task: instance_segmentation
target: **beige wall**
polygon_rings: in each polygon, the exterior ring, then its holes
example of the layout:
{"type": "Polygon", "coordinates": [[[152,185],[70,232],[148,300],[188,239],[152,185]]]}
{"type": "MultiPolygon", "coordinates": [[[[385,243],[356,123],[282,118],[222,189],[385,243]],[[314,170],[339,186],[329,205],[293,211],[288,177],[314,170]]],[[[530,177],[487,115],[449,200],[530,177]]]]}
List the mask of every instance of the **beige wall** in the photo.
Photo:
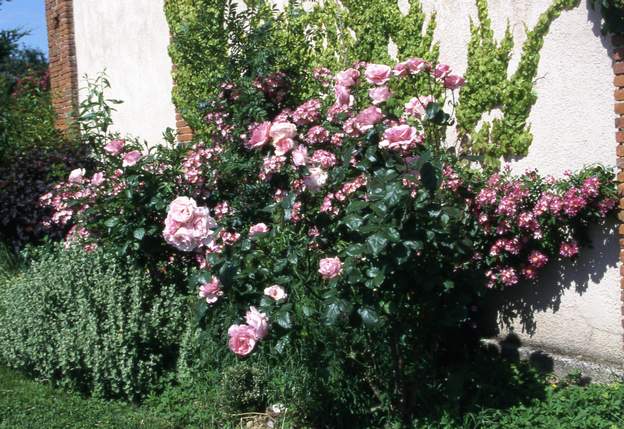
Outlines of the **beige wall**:
{"type": "MultiPolygon", "coordinates": [[[[613,116],[613,76],[608,39],[600,36],[598,14],[583,1],[580,7],[563,13],[553,24],[543,46],[535,89],[538,97],[529,119],[534,138],[528,157],[513,163],[513,169],[519,173],[528,168],[538,168],[540,172],[560,176],[566,169],[574,170],[591,163],[616,164],[613,116]]],[[[534,317],[530,322],[514,321],[515,328],[525,342],[548,347],[567,353],[623,363],[623,335],[618,266],[618,238],[612,225],[601,231],[595,230],[592,235],[595,243],[594,250],[584,250],[575,265],[554,265],[547,268],[537,285],[520,287],[516,294],[522,297],[524,310],[532,310],[534,317]]],[[[465,47],[469,39],[469,16],[476,18],[476,8],[473,0],[423,0],[426,11],[437,10],[438,26],[436,35],[441,47],[441,61],[450,64],[459,72],[465,71],[467,62],[465,47]]],[[[513,72],[517,66],[525,36],[524,23],[531,29],[553,0],[489,0],[489,8],[496,37],[501,39],[508,19],[513,30],[515,45],[509,72],[513,72]]]]}
{"type": "MultiPolygon", "coordinates": [[[[115,130],[142,138],[154,145],[162,140],[162,133],[167,126],[175,129],[175,109],[171,100],[172,85],[171,70],[171,62],[167,52],[169,33],[163,10],[163,0],[74,0],[74,14],[77,66],[79,78],[86,74],[90,77],[94,77],[105,69],[113,89],[106,96],[124,101],[113,115],[115,130]]],[[[82,79],[80,85],[85,86],[82,79]]]]}

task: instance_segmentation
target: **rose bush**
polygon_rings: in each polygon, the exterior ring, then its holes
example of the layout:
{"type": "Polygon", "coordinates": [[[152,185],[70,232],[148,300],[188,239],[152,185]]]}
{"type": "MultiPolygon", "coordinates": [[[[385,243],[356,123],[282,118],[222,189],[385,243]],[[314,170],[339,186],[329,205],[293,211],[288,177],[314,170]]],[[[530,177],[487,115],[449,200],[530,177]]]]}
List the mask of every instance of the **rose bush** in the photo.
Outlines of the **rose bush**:
{"type": "MultiPolygon", "coordinates": [[[[206,102],[205,128],[191,145],[172,144],[146,150],[135,142],[105,135],[90,142],[99,164],[93,172],[76,172],[48,199],[57,211],[51,219],[74,223],[80,240],[89,247],[103,240],[115,243],[121,253],[132,252],[161,269],[195,265],[189,281],[197,297],[196,326],[202,341],[231,350],[231,357],[212,361],[217,366],[241,357],[278,368],[285,356],[315,355],[314,363],[303,358],[300,365],[314,365],[313,376],[330,386],[337,370],[343,381],[357,378],[358,399],[364,409],[374,408],[409,419],[427,399],[448,399],[465,387],[458,365],[479,351],[479,306],[485,296],[524,280],[532,281],[548,261],[576,256],[589,224],[603,222],[616,203],[612,171],[596,165],[561,178],[543,177],[532,170],[516,176],[510,170],[492,171],[478,168],[454,146],[445,144],[446,128],[453,124],[451,95],[464,81],[447,66],[412,58],[393,66],[359,63],[336,74],[333,84],[311,78],[314,96],[291,104],[287,73],[267,77],[245,76],[223,84],[220,96],[206,102]]],[[[350,411],[349,400],[328,388],[331,419],[350,411]]]]}

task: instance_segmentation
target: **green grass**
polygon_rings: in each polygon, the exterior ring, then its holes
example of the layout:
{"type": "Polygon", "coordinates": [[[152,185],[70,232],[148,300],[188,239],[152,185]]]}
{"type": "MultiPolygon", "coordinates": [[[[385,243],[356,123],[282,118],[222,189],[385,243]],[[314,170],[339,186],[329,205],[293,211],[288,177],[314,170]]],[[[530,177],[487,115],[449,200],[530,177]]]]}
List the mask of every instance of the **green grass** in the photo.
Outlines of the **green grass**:
{"type": "Polygon", "coordinates": [[[72,429],[115,428],[124,429],[145,428],[154,429],[175,428],[176,426],[144,409],[124,404],[93,399],[85,399],[75,394],[71,394],[30,380],[15,371],[0,367],[0,429],[72,429]]]}
{"type": "MultiPolygon", "coordinates": [[[[12,370],[0,367],[0,429],[91,429],[95,428],[128,429],[141,428],[156,429],[199,428],[236,428],[241,426],[235,423],[226,424],[215,421],[214,408],[219,402],[195,391],[173,389],[160,396],[151,397],[141,408],[123,403],[89,399],[35,382],[12,370]]],[[[415,427],[430,428],[466,429],[470,428],[497,429],[537,429],[541,428],[556,429],[624,429],[624,384],[592,385],[588,387],[573,386],[552,390],[543,402],[536,400],[529,405],[516,406],[505,410],[488,409],[466,416],[463,423],[444,421],[423,423],[415,427]]]]}

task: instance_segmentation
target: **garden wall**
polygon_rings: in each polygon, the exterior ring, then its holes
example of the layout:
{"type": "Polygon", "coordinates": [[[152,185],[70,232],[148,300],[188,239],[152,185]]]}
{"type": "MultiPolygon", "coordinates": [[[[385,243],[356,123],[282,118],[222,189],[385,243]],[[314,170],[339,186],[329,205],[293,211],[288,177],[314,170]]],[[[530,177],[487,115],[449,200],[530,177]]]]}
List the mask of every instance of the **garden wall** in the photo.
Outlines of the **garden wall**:
{"type": "MultiPolygon", "coordinates": [[[[124,101],[113,115],[114,129],[146,139],[149,143],[154,144],[162,140],[162,133],[166,127],[176,128],[175,109],[171,100],[172,85],[171,64],[167,51],[169,40],[169,32],[163,11],[163,0],[78,0],[73,2],[74,12],[76,59],[78,76],[82,78],[85,74],[93,78],[104,69],[113,87],[108,96],[124,101]]],[[[82,79],[79,85],[84,86],[82,79]]]]}
{"type": "MultiPolygon", "coordinates": [[[[609,39],[600,35],[600,16],[583,1],[579,7],[562,13],[553,23],[544,40],[535,87],[538,99],[531,112],[529,121],[534,138],[527,157],[513,163],[513,169],[538,168],[541,172],[562,175],[566,169],[574,170],[595,161],[614,166],[616,158],[613,131],[613,73],[609,39]]],[[[152,143],[158,142],[165,127],[176,127],[175,109],[171,101],[171,62],[167,54],[169,33],[164,17],[162,0],[108,0],[76,0],[74,4],[77,68],[79,75],[94,75],[105,68],[113,85],[111,96],[125,101],[114,115],[116,128],[143,137],[152,143]]],[[[575,265],[549,267],[538,284],[519,287],[511,292],[523,296],[518,307],[525,315],[514,321],[515,330],[525,342],[558,350],[564,353],[617,362],[624,358],[617,234],[614,226],[594,233],[595,249],[583,252],[575,265]]],[[[467,46],[470,36],[470,17],[476,18],[477,11],[474,0],[422,0],[427,12],[437,11],[436,39],[440,41],[440,60],[449,64],[462,74],[467,67],[467,46]]],[[[515,42],[509,73],[515,70],[526,38],[525,24],[530,30],[554,0],[489,0],[489,11],[496,38],[502,37],[508,19],[515,42]]],[[[407,6],[407,0],[398,2],[404,11],[407,6]]],[[[497,111],[485,116],[497,117],[497,111]]]]}

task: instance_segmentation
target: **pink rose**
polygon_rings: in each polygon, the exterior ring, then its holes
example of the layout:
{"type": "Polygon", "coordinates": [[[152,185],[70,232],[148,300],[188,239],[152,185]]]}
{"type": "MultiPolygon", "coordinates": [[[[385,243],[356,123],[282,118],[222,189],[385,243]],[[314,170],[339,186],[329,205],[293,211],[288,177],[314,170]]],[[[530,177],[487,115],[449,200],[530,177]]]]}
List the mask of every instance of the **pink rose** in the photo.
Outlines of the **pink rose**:
{"type": "Polygon", "coordinates": [[[419,58],[411,58],[406,61],[407,68],[411,74],[416,74],[424,71],[428,71],[431,67],[429,63],[423,59],[419,58]]]}
{"type": "Polygon", "coordinates": [[[465,84],[465,81],[463,77],[458,75],[449,75],[445,77],[443,83],[444,87],[448,89],[453,90],[460,88],[465,84]]]}
{"type": "Polygon", "coordinates": [[[352,96],[348,87],[341,85],[335,85],[334,90],[336,101],[337,106],[352,106],[354,102],[354,97],[352,96]]]}
{"type": "Polygon", "coordinates": [[[198,247],[198,243],[194,236],[193,231],[189,228],[178,224],[168,217],[165,222],[165,228],[163,232],[163,236],[166,242],[181,251],[189,252],[192,251],[198,247]]]}
{"type": "Polygon", "coordinates": [[[451,67],[449,65],[443,64],[438,64],[433,71],[433,76],[438,79],[442,79],[449,75],[451,71],[451,67]]]}
{"type": "Polygon", "coordinates": [[[304,182],[307,188],[311,191],[317,191],[321,189],[325,184],[329,175],[323,170],[319,167],[314,167],[309,169],[310,174],[304,177],[304,182]]]}
{"type": "Polygon", "coordinates": [[[175,221],[179,223],[186,223],[192,219],[197,208],[197,204],[193,198],[185,197],[178,197],[170,203],[168,211],[168,215],[175,221]]]}
{"type": "Polygon", "coordinates": [[[202,244],[207,244],[213,240],[214,229],[218,226],[215,221],[209,214],[209,209],[206,207],[198,207],[195,211],[194,215],[190,223],[192,230],[193,237],[197,240],[198,246],[202,244]]]}
{"type": "Polygon", "coordinates": [[[307,163],[308,154],[307,153],[307,148],[303,145],[299,145],[296,149],[292,151],[292,163],[296,166],[305,166],[307,163]]]}
{"type": "Polygon", "coordinates": [[[373,88],[368,91],[369,96],[371,99],[373,104],[376,105],[380,104],[388,100],[392,95],[390,91],[387,86],[383,86],[379,87],[373,88]]]}
{"type": "Polygon", "coordinates": [[[264,145],[268,142],[269,138],[269,133],[271,126],[271,122],[264,122],[257,125],[253,128],[251,132],[251,136],[245,144],[246,149],[253,149],[258,148],[264,145]]]}
{"type": "Polygon", "coordinates": [[[205,300],[208,304],[212,304],[216,302],[219,297],[223,295],[223,291],[221,290],[219,278],[213,277],[210,281],[202,284],[199,289],[199,297],[205,300]]]}
{"type": "Polygon", "coordinates": [[[68,178],[68,182],[71,183],[78,184],[83,182],[83,180],[85,173],[85,169],[81,168],[79,168],[71,171],[68,178]]]}
{"type": "Polygon", "coordinates": [[[254,237],[260,234],[263,234],[269,232],[269,229],[267,225],[263,223],[259,223],[250,227],[249,232],[249,234],[248,234],[250,238],[254,237]]]}
{"type": "Polygon", "coordinates": [[[133,151],[126,153],[123,157],[122,166],[125,167],[130,167],[136,165],[136,164],[142,157],[143,156],[141,152],[137,150],[133,150],[133,151]]]}
{"type": "Polygon", "coordinates": [[[384,133],[384,139],[379,143],[379,147],[392,150],[403,149],[407,149],[413,146],[414,144],[422,142],[422,136],[419,135],[417,129],[408,125],[399,125],[387,129],[384,133]]]}
{"type": "Polygon", "coordinates": [[[381,64],[370,64],[366,67],[365,76],[367,81],[372,84],[379,85],[384,85],[390,78],[392,74],[392,70],[389,66],[381,64]]]}
{"type": "Polygon", "coordinates": [[[295,137],[297,132],[297,128],[295,124],[288,122],[277,122],[272,125],[269,132],[270,137],[273,139],[273,143],[283,139],[291,139],[295,137]]]}
{"type": "Polygon", "coordinates": [[[407,62],[403,62],[396,64],[393,70],[394,75],[399,77],[403,77],[409,74],[409,69],[407,65],[407,62]]]}
{"type": "Polygon", "coordinates": [[[104,150],[113,155],[118,155],[123,149],[125,145],[125,141],[123,140],[118,139],[110,141],[107,145],[104,146],[104,150]]]}
{"type": "Polygon", "coordinates": [[[105,177],[103,172],[97,172],[92,176],[91,180],[91,184],[95,186],[97,186],[101,185],[104,181],[104,179],[105,177]]]}
{"type": "Polygon", "coordinates": [[[314,152],[311,158],[311,163],[318,165],[322,168],[327,170],[332,167],[336,164],[336,156],[330,152],[325,150],[319,149],[314,152]]]}
{"type": "Polygon", "coordinates": [[[325,258],[320,260],[319,265],[319,269],[318,271],[324,279],[332,279],[339,276],[342,272],[342,268],[343,264],[337,256],[332,258],[325,258]]]}
{"type": "Polygon", "coordinates": [[[232,325],[228,330],[229,339],[228,344],[229,349],[234,353],[240,356],[246,356],[253,350],[257,342],[255,330],[250,325],[232,325]]]}
{"type": "Polygon", "coordinates": [[[275,154],[279,156],[280,156],[284,155],[292,150],[294,146],[294,141],[290,138],[284,138],[277,141],[274,141],[273,143],[275,150],[275,154]]]}
{"type": "Polygon", "coordinates": [[[434,101],[433,96],[428,96],[424,97],[415,97],[409,100],[405,105],[405,113],[410,116],[418,118],[422,118],[426,111],[427,106],[434,101]]]}
{"type": "Polygon", "coordinates": [[[375,106],[371,106],[358,114],[354,119],[354,126],[361,132],[365,132],[371,129],[376,124],[383,120],[383,115],[381,109],[375,106]]]}
{"type": "Polygon", "coordinates": [[[275,301],[279,301],[286,298],[287,297],[287,293],[285,291],[281,286],[277,285],[273,285],[269,287],[264,289],[264,295],[268,296],[269,297],[275,301]]]}
{"type": "Polygon", "coordinates": [[[253,306],[247,311],[245,319],[247,324],[248,325],[253,328],[257,340],[262,340],[268,333],[269,328],[268,325],[268,319],[265,313],[260,312],[253,306]]]}
{"type": "Polygon", "coordinates": [[[336,81],[337,85],[340,85],[348,88],[356,84],[357,80],[360,76],[360,72],[354,68],[350,68],[340,72],[336,76],[336,81]]]}

